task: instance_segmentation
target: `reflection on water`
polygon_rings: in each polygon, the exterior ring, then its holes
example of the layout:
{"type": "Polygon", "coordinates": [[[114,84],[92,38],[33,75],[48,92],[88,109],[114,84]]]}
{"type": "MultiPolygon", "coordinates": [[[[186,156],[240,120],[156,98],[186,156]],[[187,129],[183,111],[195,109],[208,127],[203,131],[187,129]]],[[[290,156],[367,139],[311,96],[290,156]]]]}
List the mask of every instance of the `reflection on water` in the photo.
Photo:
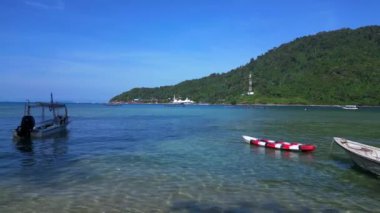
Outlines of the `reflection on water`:
{"type": "Polygon", "coordinates": [[[336,151],[331,153],[331,159],[333,159],[335,163],[339,168],[344,169],[348,169],[352,172],[354,172],[360,175],[364,175],[369,177],[367,178],[372,178],[376,180],[377,178],[377,181],[380,177],[366,170],[365,170],[354,163],[351,159],[348,154],[341,152],[336,151]]]}
{"type": "Polygon", "coordinates": [[[14,140],[15,145],[16,149],[20,151],[22,153],[32,153],[33,151],[33,146],[32,139],[16,139],[18,140],[14,140]]]}
{"type": "Polygon", "coordinates": [[[281,150],[268,148],[256,146],[251,146],[251,152],[257,155],[264,155],[270,158],[275,159],[289,160],[302,161],[313,161],[314,157],[312,152],[305,152],[287,151],[281,150]]]}
{"type": "Polygon", "coordinates": [[[13,139],[13,144],[14,142],[15,147],[22,155],[21,161],[21,165],[26,167],[35,165],[36,161],[36,157],[40,161],[50,161],[59,157],[67,153],[68,148],[67,145],[67,141],[69,140],[69,136],[68,131],[58,133],[52,136],[47,137],[43,138],[19,139],[13,139]]]}

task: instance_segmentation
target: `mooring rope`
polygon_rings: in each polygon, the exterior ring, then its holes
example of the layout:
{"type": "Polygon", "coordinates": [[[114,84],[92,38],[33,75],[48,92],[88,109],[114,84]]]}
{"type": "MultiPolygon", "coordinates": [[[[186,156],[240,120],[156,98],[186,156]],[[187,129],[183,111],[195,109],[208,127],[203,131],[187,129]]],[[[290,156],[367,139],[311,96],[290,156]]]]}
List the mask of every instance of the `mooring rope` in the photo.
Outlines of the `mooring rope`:
{"type": "Polygon", "coordinates": [[[333,138],[332,141],[330,145],[329,155],[330,154],[331,156],[333,147],[335,141],[334,140],[333,138]]]}

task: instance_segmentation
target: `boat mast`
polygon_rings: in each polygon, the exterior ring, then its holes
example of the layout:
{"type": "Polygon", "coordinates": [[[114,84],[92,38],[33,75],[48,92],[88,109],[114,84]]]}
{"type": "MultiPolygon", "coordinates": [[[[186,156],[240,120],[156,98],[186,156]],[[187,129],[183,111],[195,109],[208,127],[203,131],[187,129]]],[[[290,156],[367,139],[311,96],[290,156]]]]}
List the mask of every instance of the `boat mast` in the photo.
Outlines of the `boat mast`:
{"type": "Polygon", "coordinates": [[[24,115],[30,115],[30,109],[29,102],[28,98],[26,104],[25,102],[24,111],[24,115]]]}
{"type": "Polygon", "coordinates": [[[51,106],[53,113],[54,119],[56,116],[55,109],[54,105],[53,96],[51,92],[51,106]]]}

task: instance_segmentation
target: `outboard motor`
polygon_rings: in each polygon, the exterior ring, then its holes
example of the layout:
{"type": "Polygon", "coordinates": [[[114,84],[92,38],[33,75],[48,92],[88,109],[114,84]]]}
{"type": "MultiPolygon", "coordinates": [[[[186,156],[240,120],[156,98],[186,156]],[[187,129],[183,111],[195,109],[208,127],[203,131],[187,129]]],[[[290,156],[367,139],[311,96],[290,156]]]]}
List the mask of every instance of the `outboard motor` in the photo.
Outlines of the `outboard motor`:
{"type": "Polygon", "coordinates": [[[21,125],[16,129],[17,133],[18,136],[24,138],[30,138],[31,133],[35,125],[35,121],[34,117],[30,115],[25,115],[27,116],[23,116],[21,123],[21,125]]]}

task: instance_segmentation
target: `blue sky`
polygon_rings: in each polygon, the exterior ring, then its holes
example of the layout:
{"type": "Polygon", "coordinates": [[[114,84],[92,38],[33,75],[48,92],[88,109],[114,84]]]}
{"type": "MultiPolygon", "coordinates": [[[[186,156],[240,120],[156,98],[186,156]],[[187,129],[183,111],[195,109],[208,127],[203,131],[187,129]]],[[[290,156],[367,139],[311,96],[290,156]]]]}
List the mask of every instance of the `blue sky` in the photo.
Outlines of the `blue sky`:
{"type": "Polygon", "coordinates": [[[135,87],[152,87],[175,84],[185,80],[203,77],[215,72],[222,73],[243,65],[272,48],[293,40],[298,37],[341,28],[355,28],[363,26],[380,24],[380,1],[357,1],[345,0],[339,1],[293,0],[151,0],[1,0],[0,11],[0,101],[49,100],[49,93],[53,92],[57,100],[81,102],[106,102],[113,96],[135,87]]]}

